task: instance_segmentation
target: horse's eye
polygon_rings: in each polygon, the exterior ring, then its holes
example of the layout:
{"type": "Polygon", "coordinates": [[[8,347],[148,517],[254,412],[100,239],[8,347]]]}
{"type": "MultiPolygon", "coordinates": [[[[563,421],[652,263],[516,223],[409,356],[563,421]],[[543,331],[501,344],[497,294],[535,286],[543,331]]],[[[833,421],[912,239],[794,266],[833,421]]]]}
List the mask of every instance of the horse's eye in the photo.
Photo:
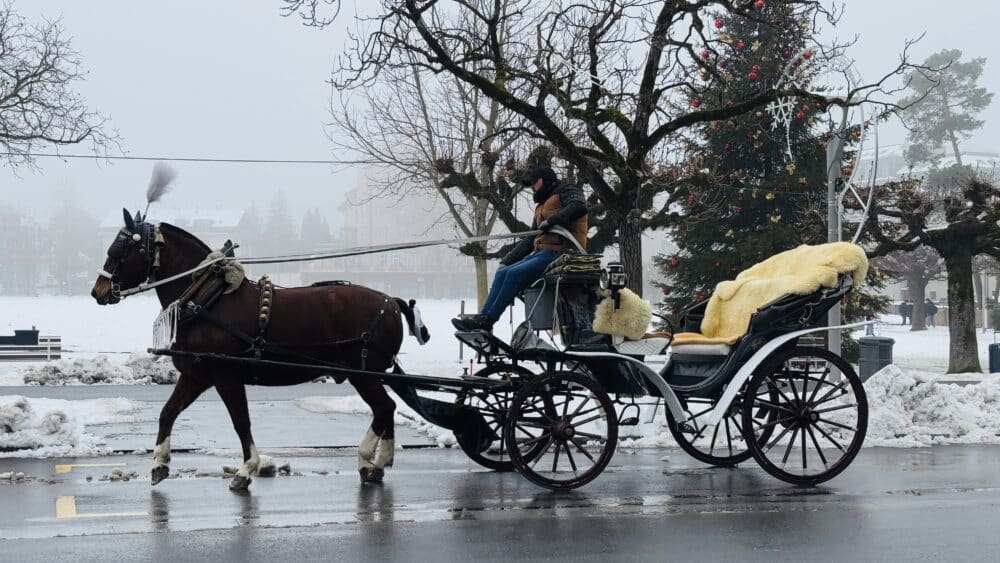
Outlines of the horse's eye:
{"type": "Polygon", "coordinates": [[[134,233],[131,238],[134,242],[139,242],[141,239],[141,235],[138,233],[134,233]]]}

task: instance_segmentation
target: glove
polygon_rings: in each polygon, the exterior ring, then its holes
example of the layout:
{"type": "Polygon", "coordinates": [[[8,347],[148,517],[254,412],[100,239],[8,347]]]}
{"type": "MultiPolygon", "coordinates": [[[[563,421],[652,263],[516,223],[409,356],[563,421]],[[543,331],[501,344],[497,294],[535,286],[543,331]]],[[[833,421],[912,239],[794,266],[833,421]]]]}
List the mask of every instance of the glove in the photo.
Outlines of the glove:
{"type": "Polygon", "coordinates": [[[538,224],[537,229],[542,230],[540,231],[547,232],[549,231],[555,226],[551,224],[546,220],[543,220],[542,222],[538,224]]]}

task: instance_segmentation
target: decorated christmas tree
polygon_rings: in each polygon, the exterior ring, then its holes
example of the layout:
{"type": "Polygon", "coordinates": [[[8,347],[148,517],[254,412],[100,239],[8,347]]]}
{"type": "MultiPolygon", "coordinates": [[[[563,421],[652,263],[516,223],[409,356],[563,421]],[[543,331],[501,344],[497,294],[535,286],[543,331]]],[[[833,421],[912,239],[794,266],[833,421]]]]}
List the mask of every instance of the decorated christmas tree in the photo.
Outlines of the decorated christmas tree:
{"type": "MultiPolygon", "coordinates": [[[[661,272],[662,310],[669,316],[708,298],[718,282],[736,277],[737,273],[770,256],[803,244],[821,244],[827,241],[825,145],[828,138],[824,107],[814,101],[787,97],[762,110],[705,126],[686,144],[687,158],[706,172],[697,183],[691,183],[678,193],[670,233],[677,250],[653,259],[661,272]]],[[[744,99],[782,80],[783,74],[793,74],[795,81],[806,81],[823,68],[806,43],[811,22],[801,19],[788,3],[756,1],[759,19],[719,18],[714,21],[721,40],[700,53],[711,69],[698,71],[707,87],[689,102],[700,105],[706,100],[744,99]]],[[[848,316],[869,316],[878,303],[868,295],[857,299],[867,309],[848,316]]]]}

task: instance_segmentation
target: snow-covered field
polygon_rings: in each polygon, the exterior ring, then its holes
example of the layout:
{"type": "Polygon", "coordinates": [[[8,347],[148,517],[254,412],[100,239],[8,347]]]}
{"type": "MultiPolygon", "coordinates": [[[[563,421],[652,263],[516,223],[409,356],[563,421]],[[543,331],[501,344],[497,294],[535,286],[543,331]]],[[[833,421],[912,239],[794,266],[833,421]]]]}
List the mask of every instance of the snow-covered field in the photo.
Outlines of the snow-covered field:
{"type": "MultiPolygon", "coordinates": [[[[974,384],[960,385],[943,383],[957,376],[945,376],[949,344],[946,326],[915,333],[898,325],[898,317],[890,315],[877,327],[877,334],[894,338],[893,363],[865,383],[871,405],[867,446],[918,446],[947,443],[1000,443],[1000,380],[990,374],[971,379],[974,384]]],[[[151,341],[151,325],[160,307],[153,297],[137,296],[115,306],[99,307],[89,298],[77,297],[13,298],[0,296],[0,334],[11,334],[15,328],[38,327],[45,334],[62,336],[64,360],[47,363],[0,363],[0,385],[112,383],[156,383],[170,380],[170,367],[144,353],[151,341]]],[[[0,456],[25,455],[23,448],[31,448],[31,456],[86,455],[101,453],[100,438],[86,432],[87,424],[127,421],[137,405],[125,399],[62,401],[0,395],[0,456]]],[[[406,338],[399,359],[408,372],[458,377],[469,366],[469,349],[459,361],[459,345],[453,338],[449,319],[459,312],[459,300],[428,300],[417,303],[433,337],[426,346],[419,346],[411,336],[406,338]]],[[[623,430],[624,446],[673,446],[661,409],[656,417],[648,406],[638,427],[623,430]]],[[[321,386],[316,386],[316,396],[298,400],[297,407],[313,412],[367,413],[367,406],[357,397],[326,397],[321,386]]],[[[399,421],[427,434],[444,446],[453,442],[450,433],[427,424],[400,404],[399,421]]],[[[987,365],[987,345],[993,342],[993,333],[979,333],[980,355],[984,370],[987,365]]],[[[512,325],[506,318],[494,328],[499,337],[509,339],[512,325]]],[[[520,308],[514,314],[513,327],[523,319],[520,308]]],[[[472,311],[474,300],[468,300],[467,311],[472,311]]]]}

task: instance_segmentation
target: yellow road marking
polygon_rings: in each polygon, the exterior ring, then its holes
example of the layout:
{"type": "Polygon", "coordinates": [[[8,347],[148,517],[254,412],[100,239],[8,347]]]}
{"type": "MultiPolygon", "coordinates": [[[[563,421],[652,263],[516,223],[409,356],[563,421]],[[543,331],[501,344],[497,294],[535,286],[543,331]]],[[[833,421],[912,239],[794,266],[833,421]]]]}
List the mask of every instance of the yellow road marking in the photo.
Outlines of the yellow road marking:
{"type": "Polygon", "coordinates": [[[89,518],[131,517],[148,516],[148,512],[123,512],[101,513],[92,513],[80,514],[77,512],[75,496],[59,496],[56,502],[56,517],[60,519],[89,518]]]}
{"type": "Polygon", "coordinates": [[[83,467],[123,467],[127,464],[121,463],[110,463],[106,464],[59,464],[55,465],[55,472],[58,474],[63,474],[71,472],[74,468],[83,467]]]}

